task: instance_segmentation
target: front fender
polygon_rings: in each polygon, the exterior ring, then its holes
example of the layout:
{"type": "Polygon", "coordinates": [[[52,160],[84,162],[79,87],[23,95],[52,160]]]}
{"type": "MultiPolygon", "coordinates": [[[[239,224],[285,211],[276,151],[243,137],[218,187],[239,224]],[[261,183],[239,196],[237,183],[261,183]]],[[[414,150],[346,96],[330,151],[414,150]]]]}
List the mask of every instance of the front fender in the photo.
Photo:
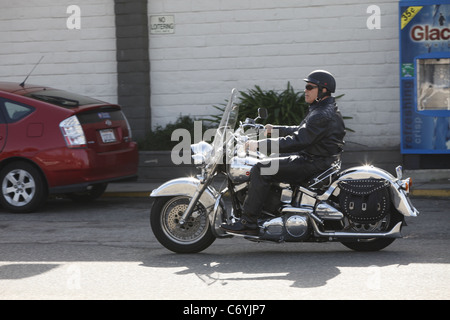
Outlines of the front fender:
{"type": "Polygon", "coordinates": [[[419,214],[418,210],[413,206],[406,193],[402,190],[400,186],[396,181],[400,181],[388,172],[379,168],[371,166],[359,166],[357,167],[353,167],[343,171],[340,175],[338,179],[334,182],[330,188],[336,188],[338,182],[343,180],[350,179],[364,179],[375,178],[388,180],[390,183],[390,188],[391,198],[392,202],[395,207],[402,215],[407,216],[411,216],[415,217],[419,214]]]}
{"type": "MultiPolygon", "coordinates": [[[[197,190],[198,186],[200,185],[200,181],[198,179],[191,177],[184,178],[179,178],[168,181],[163,184],[156,189],[151,192],[150,197],[183,196],[187,196],[192,197],[197,190]]],[[[218,192],[212,187],[208,186],[200,198],[200,201],[205,207],[208,211],[214,207],[216,200],[218,196],[218,192]]]]}

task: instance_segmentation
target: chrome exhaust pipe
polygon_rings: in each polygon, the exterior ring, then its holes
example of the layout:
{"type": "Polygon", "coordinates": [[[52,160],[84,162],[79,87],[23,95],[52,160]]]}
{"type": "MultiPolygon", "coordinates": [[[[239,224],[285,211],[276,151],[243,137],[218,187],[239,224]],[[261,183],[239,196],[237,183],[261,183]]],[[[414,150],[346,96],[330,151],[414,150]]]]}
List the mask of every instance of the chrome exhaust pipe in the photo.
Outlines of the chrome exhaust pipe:
{"type": "Polygon", "coordinates": [[[352,238],[359,239],[382,238],[402,238],[401,232],[401,228],[402,222],[398,222],[391,230],[385,233],[360,233],[354,232],[356,233],[346,232],[326,232],[320,231],[314,219],[310,219],[314,230],[315,236],[322,237],[328,237],[336,239],[341,239],[339,238],[345,239],[352,238]]]}

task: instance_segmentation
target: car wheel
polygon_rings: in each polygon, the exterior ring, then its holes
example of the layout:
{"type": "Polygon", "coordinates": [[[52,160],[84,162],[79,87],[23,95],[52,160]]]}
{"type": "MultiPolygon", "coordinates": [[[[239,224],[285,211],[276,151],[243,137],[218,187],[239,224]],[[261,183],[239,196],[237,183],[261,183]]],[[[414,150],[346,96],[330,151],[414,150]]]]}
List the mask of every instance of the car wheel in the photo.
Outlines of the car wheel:
{"type": "Polygon", "coordinates": [[[0,179],[2,191],[0,198],[1,205],[7,210],[14,213],[29,213],[37,210],[44,204],[47,199],[48,191],[42,175],[38,169],[31,164],[26,162],[21,161],[8,164],[0,171],[0,179]]]}

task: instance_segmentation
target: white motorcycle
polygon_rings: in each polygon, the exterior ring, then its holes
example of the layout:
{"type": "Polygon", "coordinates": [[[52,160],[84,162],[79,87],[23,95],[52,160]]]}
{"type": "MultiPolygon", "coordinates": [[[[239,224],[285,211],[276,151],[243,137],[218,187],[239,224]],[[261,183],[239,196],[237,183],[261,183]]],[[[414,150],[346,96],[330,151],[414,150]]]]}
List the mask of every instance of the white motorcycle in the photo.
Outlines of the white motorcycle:
{"type": "MultiPolygon", "coordinates": [[[[339,162],[334,163],[329,169],[313,177],[307,182],[296,184],[277,183],[272,185],[271,196],[266,200],[262,214],[258,221],[259,235],[240,235],[227,232],[220,227],[224,223],[231,224],[242,215],[242,205],[248,190],[249,178],[251,167],[266,157],[259,153],[248,154],[243,150],[245,142],[249,139],[248,128],[262,128],[254,120],[248,119],[235,129],[239,107],[236,102],[238,91],[234,88],[212,143],[201,142],[191,145],[193,163],[201,170],[197,177],[186,177],[168,181],[153,191],[150,196],[155,198],[150,217],[151,228],[158,241],[169,250],[179,253],[192,253],[199,252],[209,247],[216,239],[241,236],[251,241],[292,242],[322,242],[337,241],[349,248],[358,251],[378,251],[390,245],[396,238],[400,238],[405,216],[416,217],[419,213],[408,197],[411,179],[402,179],[402,166],[396,168],[396,177],[381,169],[371,166],[360,166],[341,171],[339,162]],[[217,181],[222,181],[222,187],[216,188],[217,181]],[[227,208],[226,202],[231,202],[231,208],[227,208]],[[227,196],[231,201],[223,201],[227,196]]],[[[260,110],[259,118],[265,118],[264,110],[260,110]]]]}

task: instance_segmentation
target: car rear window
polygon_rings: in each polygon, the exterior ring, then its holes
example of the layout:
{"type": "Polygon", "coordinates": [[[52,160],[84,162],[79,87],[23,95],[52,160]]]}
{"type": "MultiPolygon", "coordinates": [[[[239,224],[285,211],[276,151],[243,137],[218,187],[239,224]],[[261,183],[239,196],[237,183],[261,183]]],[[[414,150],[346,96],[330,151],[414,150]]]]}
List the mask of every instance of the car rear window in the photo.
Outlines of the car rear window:
{"type": "Polygon", "coordinates": [[[102,104],[105,102],[88,97],[58,89],[44,89],[40,91],[36,91],[29,93],[25,94],[25,96],[38,100],[43,101],[66,108],[74,108],[85,105],[96,104],[102,104]]]}

